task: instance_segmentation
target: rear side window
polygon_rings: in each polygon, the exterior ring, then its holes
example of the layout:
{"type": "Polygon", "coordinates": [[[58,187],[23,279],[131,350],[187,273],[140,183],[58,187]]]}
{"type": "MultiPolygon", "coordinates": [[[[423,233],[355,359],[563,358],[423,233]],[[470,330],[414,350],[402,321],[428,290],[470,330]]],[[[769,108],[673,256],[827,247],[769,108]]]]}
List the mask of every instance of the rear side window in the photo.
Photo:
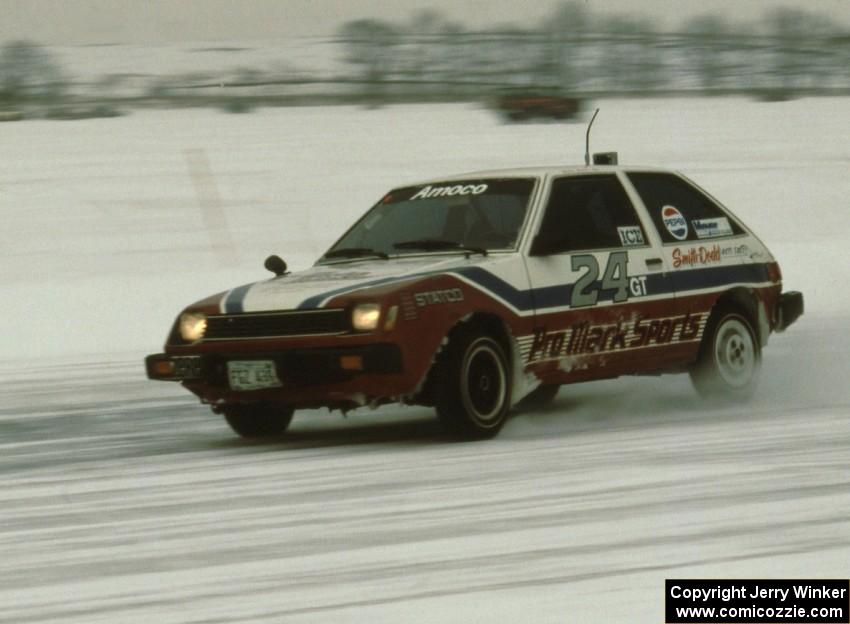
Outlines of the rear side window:
{"type": "Polygon", "coordinates": [[[557,250],[563,252],[580,250],[603,249],[645,245],[646,237],[634,209],[618,179],[614,176],[596,175],[583,177],[567,177],[554,180],[541,229],[548,237],[557,238],[557,250]]]}
{"type": "Polygon", "coordinates": [[[627,173],[629,178],[645,205],[663,241],[669,243],[718,238],[742,234],[742,228],[715,203],[699,190],[678,176],[662,173],[627,173]]]}

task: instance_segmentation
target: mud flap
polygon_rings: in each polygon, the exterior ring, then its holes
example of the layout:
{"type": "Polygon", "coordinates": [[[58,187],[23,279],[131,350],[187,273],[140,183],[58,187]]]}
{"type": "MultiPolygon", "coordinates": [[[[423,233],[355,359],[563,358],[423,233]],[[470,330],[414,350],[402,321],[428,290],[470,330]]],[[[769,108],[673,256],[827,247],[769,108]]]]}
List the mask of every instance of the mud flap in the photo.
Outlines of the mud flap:
{"type": "Polygon", "coordinates": [[[795,291],[791,291],[786,293],[782,293],[776,307],[776,332],[782,332],[792,324],[804,313],[804,303],[802,293],[795,291]]]}

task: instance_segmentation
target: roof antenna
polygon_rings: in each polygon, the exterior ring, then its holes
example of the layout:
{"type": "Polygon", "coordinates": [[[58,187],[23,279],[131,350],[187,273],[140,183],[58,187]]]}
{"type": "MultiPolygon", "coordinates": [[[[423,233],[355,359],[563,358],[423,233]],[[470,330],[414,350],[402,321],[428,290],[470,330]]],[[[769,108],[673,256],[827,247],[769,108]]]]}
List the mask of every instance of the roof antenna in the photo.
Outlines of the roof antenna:
{"type": "Polygon", "coordinates": [[[585,163],[586,167],[590,165],[589,139],[591,128],[596,117],[599,111],[599,108],[597,108],[594,113],[591,119],[587,129],[586,136],[586,144],[585,163]]]}

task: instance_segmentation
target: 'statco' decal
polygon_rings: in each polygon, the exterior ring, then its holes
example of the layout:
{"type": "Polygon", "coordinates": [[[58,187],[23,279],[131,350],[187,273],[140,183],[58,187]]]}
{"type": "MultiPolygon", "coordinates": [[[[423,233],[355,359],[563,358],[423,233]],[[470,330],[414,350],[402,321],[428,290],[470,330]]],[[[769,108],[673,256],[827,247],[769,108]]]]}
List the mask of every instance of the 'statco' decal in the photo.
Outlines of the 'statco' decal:
{"type": "Polygon", "coordinates": [[[411,200],[435,198],[436,197],[466,195],[479,195],[485,192],[488,188],[488,184],[467,185],[457,184],[459,185],[433,187],[429,185],[421,189],[409,199],[411,200]]]}
{"type": "Polygon", "coordinates": [[[438,304],[459,302],[464,300],[463,291],[459,288],[448,289],[414,293],[414,298],[417,306],[422,307],[429,305],[438,304]]]}
{"type": "Polygon", "coordinates": [[[566,356],[613,352],[699,340],[705,325],[704,319],[707,315],[687,313],[676,317],[652,319],[638,316],[634,321],[619,321],[615,324],[603,325],[594,325],[587,321],[573,324],[565,330],[548,331],[546,327],[536,329],[532,337],[526,361],[530,362],[549,359],[555,359],[566,356]]]}

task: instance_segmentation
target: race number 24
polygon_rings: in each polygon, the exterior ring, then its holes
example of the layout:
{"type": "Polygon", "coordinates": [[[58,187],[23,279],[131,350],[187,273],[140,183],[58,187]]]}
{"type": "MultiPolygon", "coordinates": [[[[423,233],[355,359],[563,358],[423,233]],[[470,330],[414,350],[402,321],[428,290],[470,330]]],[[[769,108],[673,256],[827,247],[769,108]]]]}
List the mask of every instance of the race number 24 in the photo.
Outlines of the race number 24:
{"type": "Polygon", "coordinates": [[[612,252],[609,256],[602,278],[601,283],[597,282],[599,275],[599,263],[593,255],[579,255],[571,257],[571,270],[576,271],[585,270],[575,283],[572,289],[570,301],[570,307],[582,307],[591,306],[597,303],[600,290],[606,290],[613,291],[613,302],[618,303],[628,300],[630,294],[635,296],[646,295],[645,276],[629,278],[627,269],[628,261],[628,252],[612,252]]]}

